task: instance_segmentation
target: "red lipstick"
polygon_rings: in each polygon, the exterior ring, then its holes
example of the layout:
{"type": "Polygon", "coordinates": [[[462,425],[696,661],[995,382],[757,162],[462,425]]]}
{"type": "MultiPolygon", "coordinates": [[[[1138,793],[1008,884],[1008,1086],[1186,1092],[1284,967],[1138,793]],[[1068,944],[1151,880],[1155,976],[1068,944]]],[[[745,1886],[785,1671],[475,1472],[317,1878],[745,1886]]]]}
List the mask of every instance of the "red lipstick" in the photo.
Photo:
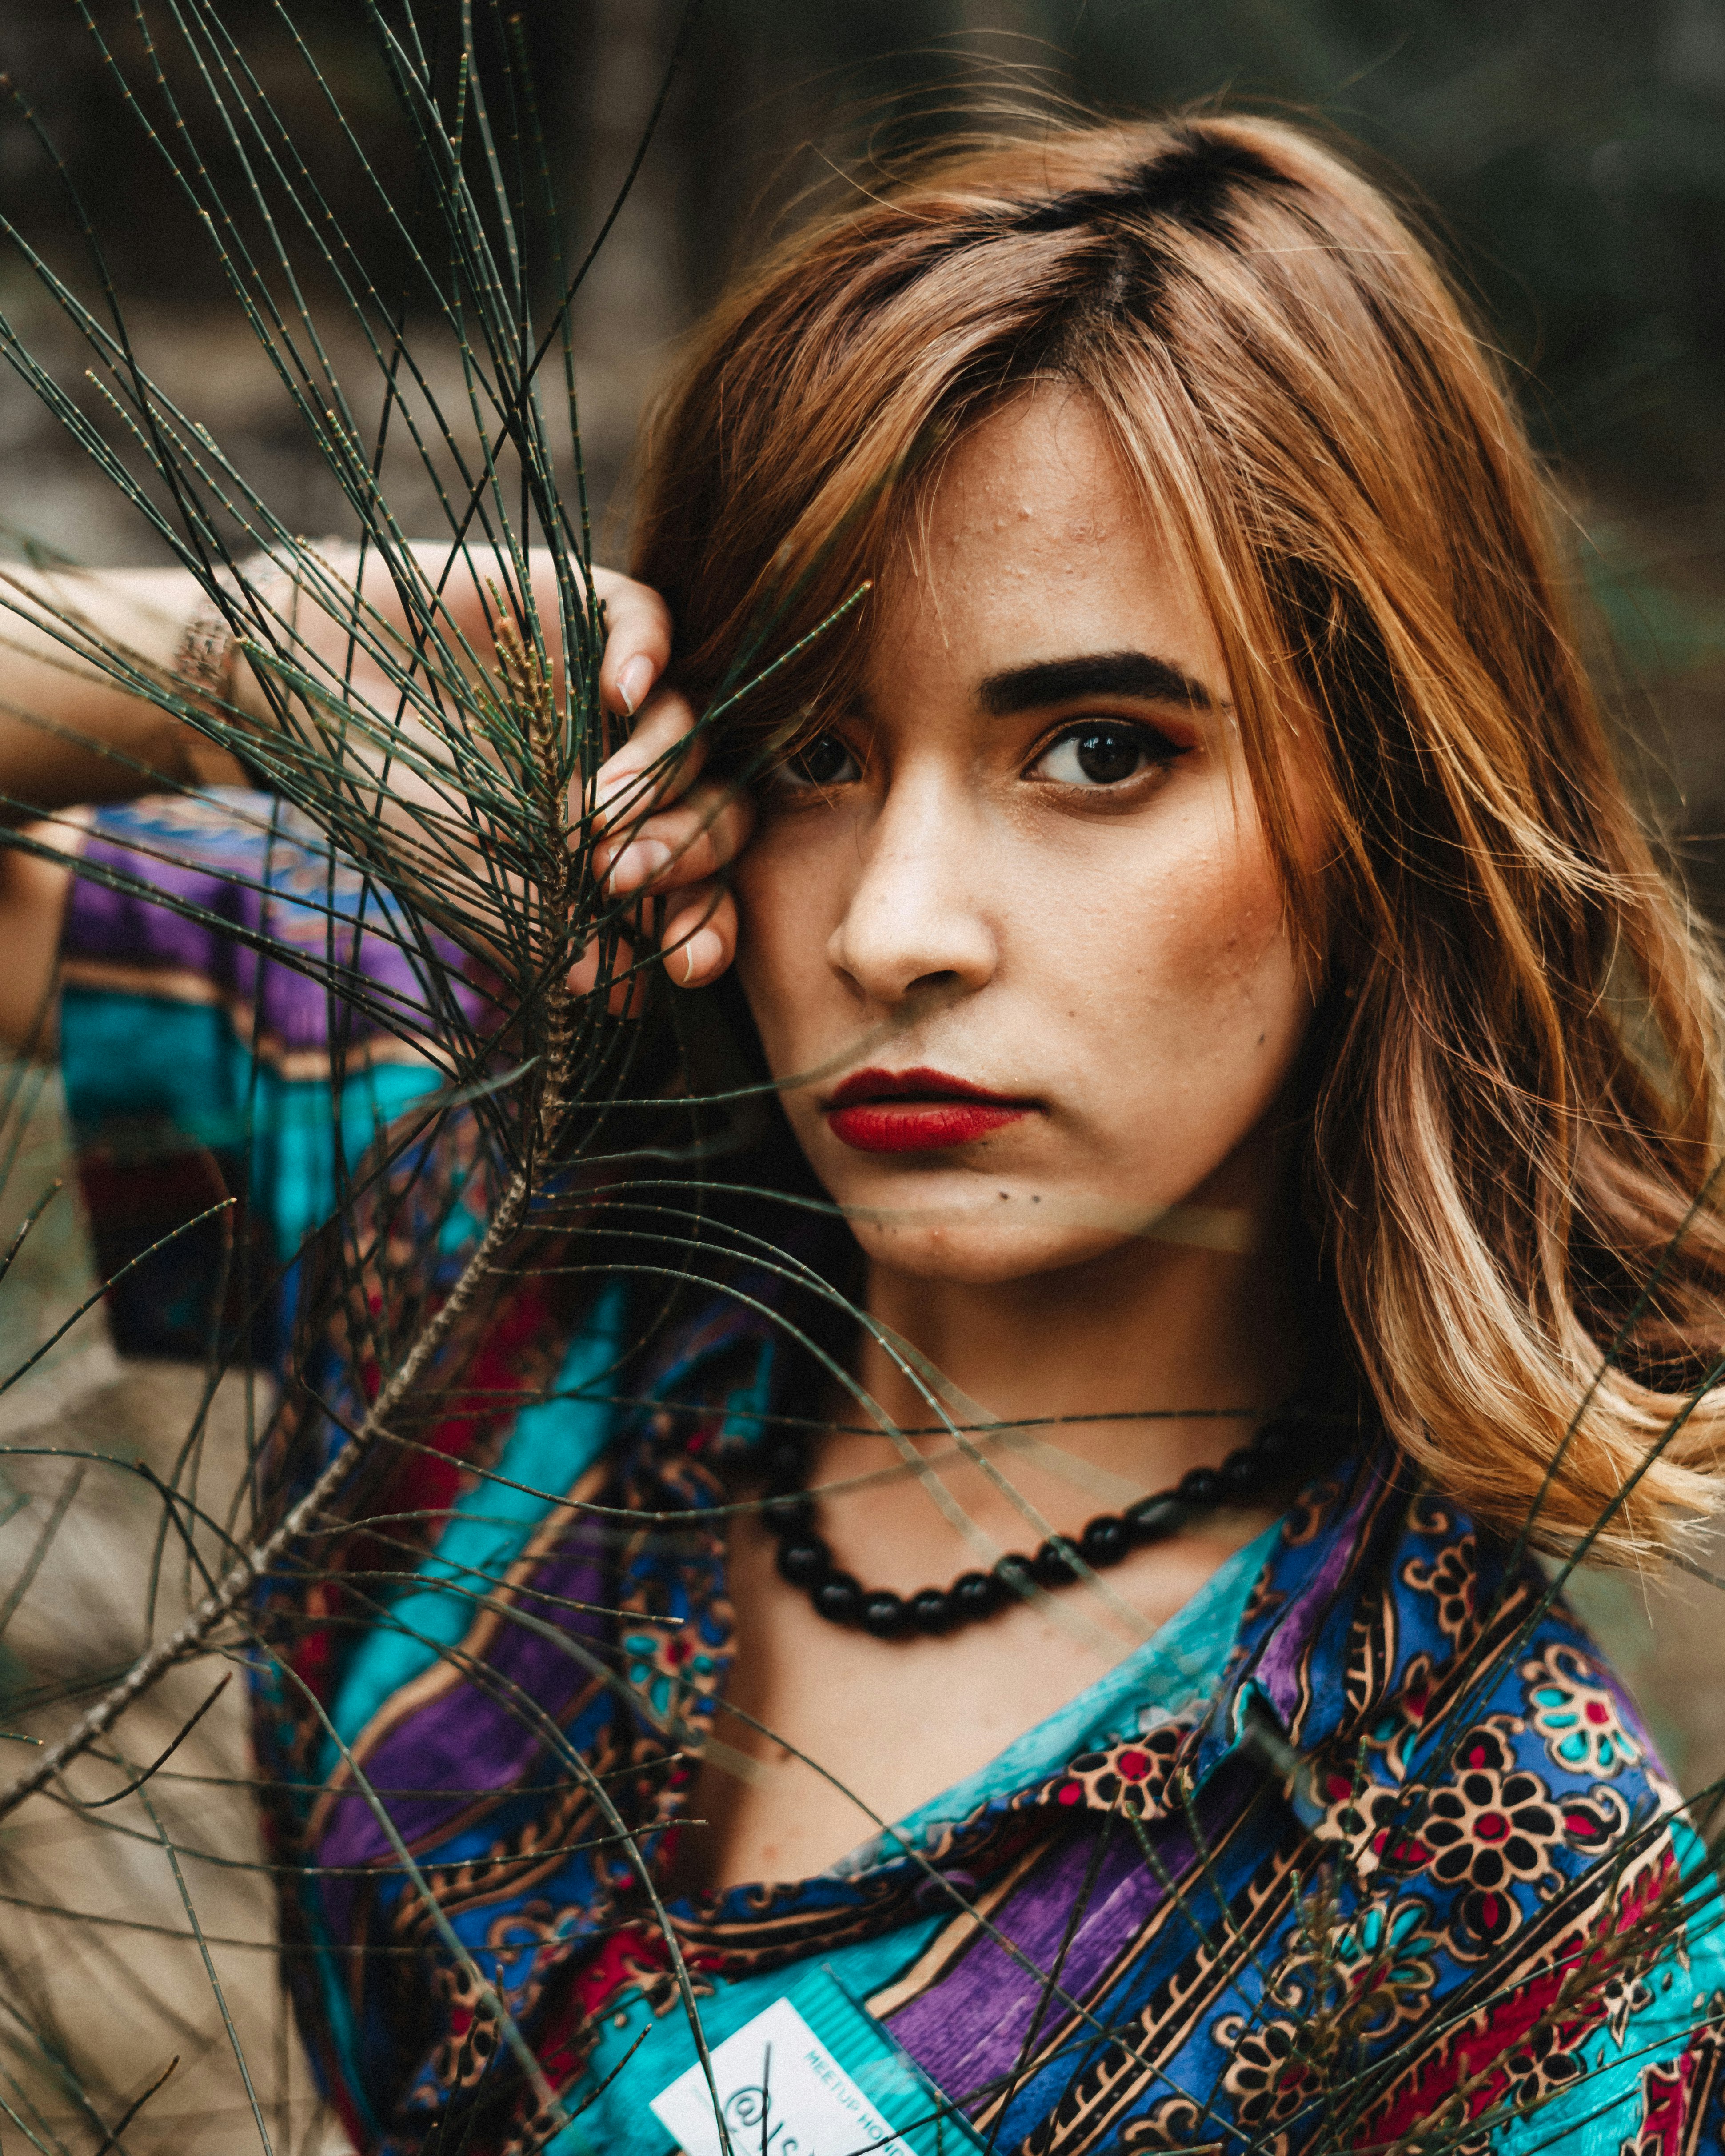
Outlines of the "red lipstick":
{"type": "Polygon", "coordinates": [[[853,1074],[837,1088],[825,1108],[830,1128],[841,1142],[858,1151],[874,1152],[911,1152],[951,1149],[987,1136],[1031,1111],[1029,1103],[994,1093],[940,1071],[921,1067],[899,1072],[872,1069],[853,1074]]]}

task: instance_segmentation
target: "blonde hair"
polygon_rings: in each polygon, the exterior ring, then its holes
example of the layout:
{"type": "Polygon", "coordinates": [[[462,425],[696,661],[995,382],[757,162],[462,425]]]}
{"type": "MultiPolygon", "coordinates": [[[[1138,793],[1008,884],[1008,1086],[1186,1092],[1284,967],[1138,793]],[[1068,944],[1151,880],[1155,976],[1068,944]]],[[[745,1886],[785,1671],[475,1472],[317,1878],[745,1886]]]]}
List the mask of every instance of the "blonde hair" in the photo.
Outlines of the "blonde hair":
{"type": "MultiPolygon", "coordinates": [[[[1305,1188],[1340,1307],[1391,1437],[1421,1471],[1487,1522],[1573,1543],[1617,1502],[1598,1547],[1622,1558],[1659,1543],[1712,1500],[1725,1404],[1690,1395],[1725,1348],[1725,1233],[1712,1196],[1719,1093],[1714,978],[1628,804],[1575,644],[1542,478],[1492,362],[1429,254],[1377,188],[1301,130],[1255,118],[1088,127],[962,153],[796,237],[743,281],[702,329],[660,407],[649,437],[635,568],[672,602],[685,685],[708,696],[743,651],[787,649],[879,566],[955,436],[1034,378],[1062,377],[1085,393],[1151,514],[1187,550],[1222,643],[1250,771],[1296,924],[1324,980],[1305,1188]],[[1295,834],[1296,796],[1317,803],[1319,849],[1295,834]]],[[[845,686],[867,631],[855,621],[815,641],[755,700],[747,726],[778,737],[845,686]]]]}

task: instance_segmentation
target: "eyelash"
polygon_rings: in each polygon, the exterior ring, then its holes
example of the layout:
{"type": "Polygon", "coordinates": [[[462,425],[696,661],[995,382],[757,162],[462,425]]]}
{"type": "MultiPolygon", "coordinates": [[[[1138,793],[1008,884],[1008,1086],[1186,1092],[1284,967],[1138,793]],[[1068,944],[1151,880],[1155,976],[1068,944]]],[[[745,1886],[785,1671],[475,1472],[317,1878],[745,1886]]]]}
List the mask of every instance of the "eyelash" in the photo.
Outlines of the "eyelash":
{"type": "MultiPolygon", "coordinates": [[[[1027,777],[1066,744],[1111,735],[1134,743],[1141,757],[1156,769],[1164,770],[1188,752],[1186,747],[1144,721],[1101,716],[1065,723],[1039,747],[1026,766],[1027,777]]],[[[1142,765],[1115,779],[1092,779],[1087,787],[1072,779],[1045,779],[1040,783],[1073,786],[1082,791],[1111,792],[1144,775],[1142,765]]]]}
{"type": "MultiPolygon", "coordinates": [[[[862,776],[862,762],[840,734],[827,730],[777,767],[771,782],[790,793],[824,793],[855,782],[862,776]],[[840,750],[850,771],[822,778],[806,770],[807,762],[825,747],[840,750]]],[[[1131,740],[1152,766],[1164,770],[1188,752],[1186,746],[1142,721],[1112,717],[1092,717],[1066,722],[1038,747],[1024,768],[1026,778],[1065,743],[1111,735],[1131,740]]],[[[1071,786],[1081,791],[1113,791],[1143,774],[1140,767],[1113,780],[1095,779],[1087,786],[1072,779],[1046,779],[1040,783],[1071,786]]]]}
{"type": "Polygon", "coordinates": [[[862,762],[839,734],[829,731],[820,733],[803,747],[777,765],[768,777],[768,783],[791,793],[826,793],[840,785],[854,783],[861,774],[862,762]],[[841,749],[853,768],[855,777],[819,778],[805,772],[799,774],[796,767],[807,762],[823,746],[830,743],[841,749]]]}

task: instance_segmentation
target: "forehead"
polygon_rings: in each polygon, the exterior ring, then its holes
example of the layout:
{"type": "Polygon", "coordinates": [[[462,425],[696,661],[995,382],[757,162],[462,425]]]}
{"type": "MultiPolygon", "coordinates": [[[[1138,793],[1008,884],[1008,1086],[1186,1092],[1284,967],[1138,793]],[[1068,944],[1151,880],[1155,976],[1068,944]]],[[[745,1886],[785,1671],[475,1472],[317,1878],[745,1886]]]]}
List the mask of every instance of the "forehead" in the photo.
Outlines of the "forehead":
{"type": "Polygon", "coordinates": [[[1031,388],[969,430],[948,452],[906,517],[879,582],[868,675],[871,698],[885,684],[880,676],[910,667],[973,682],[1001,670],[1096,650],[1141,649],[1174,663],[1226,698],[1218,649],[1195,580],[1147,511],[1083,393],[1061,383],[1031,388]]]}

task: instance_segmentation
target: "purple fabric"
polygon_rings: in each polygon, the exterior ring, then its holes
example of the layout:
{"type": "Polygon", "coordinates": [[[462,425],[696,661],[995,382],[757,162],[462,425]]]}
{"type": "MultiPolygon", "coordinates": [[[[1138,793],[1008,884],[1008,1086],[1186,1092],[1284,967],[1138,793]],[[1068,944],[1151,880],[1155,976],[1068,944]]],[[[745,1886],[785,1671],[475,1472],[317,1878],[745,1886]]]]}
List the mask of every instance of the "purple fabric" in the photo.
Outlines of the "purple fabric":
{"type": "Polygon", "coordinates": [[[1326,1613],[1358,1553],[1362,1528],[1382,1496],[1381,1477],[1369,1463],[1360,1476],[1350,1504],[1325,1543],[1319,1563],[1266,1641],[1256,1669],[1257,1681],[1282,1722],[1291,1722],[1300,1699],[1301,1664],[1307,1661],[1326,1613]]]}
{"type": "MultiPolygon", "coordinates": [[[[1088,1996],[1123,1940],[1134,1937],[1163,1898],[1164,1889],[1143,1860],[1130,1830],[1119,1824],[1098,1867],[1086,1914],[1062,1959],[1061,1948],[1094,1855],[1093,1833],[1075,1837],[1038,1867],[1034,1878],[1010,1898],[997,1921],[1001,1938],[984,1938],[969,1950],[949,1979],[908,2005],[890,2024],[894,2035],[937,2085],[958,2092],[978,2087],[1012,2071],[1040,2012],[1047,2013],[1048,1974],[1059,1968],[1060,1989],[1076,1999],[1088,1996]],[[1004,1941],[1019,1949],[1023,1962],[1009,1951],[1004,1941]]],[[[1189,1848],[1173,1860],[1175,1876],[1189,1863],[1189,1848]]],[[[1055,2020],[1065,2018],[1057,2001],[1051,2009],[1055,2020]]]]}
{"type": "MultiPolygon", "coordinates": [[[[594,1681],[594,1672],[565,1646],[503,1617],[484,1660],[493,1681],[483,1685],[459,1680],[382,1738],[362,1762],[366,1779],[381,1789],[458,1789],[457,1798],[391,1798],[387,1804],[393,1823],[410,1848],[419,1845],[471,1805],[475,1797],[517,1783],[547,1743],[539,1718],[524,1713],[512,1686],[551,1722],[560,1723],[594,1681]]],[[[319,1846],[319,1861],[339,1867],[389,1860],[391,1845],[366,1799],[356,1793],[334,1801],[319,1846]]],[[[603,1597],[607,1576],[603,1555],[590,1552],[572,1555],[534,1573],[536,1595],[592,1604],[603,1597]]],[[[572,1611],[548,1600],[544,1607],[570,1640],[602,1642],[608,1628],[606,1618],[593,1610],[572,1611]]]]}
{"type": "MultiPolygon", "coordinates": [[[[85,865],[139,881],[141,891],[118,888],[85,873],[73,878],[64,941],[66,958],[116,962],[151,975],[180,975],[185,987],[255,1009],[264,1034],[287,1051],[326,1047],[337,1010],[324,985],[290,963],[273,963],[244,938],[258,936],[282,951],[353,970],[377,998],[408,1020],[425,1019],[424,995],[382,897],[352,864],[331,856],[306,820],[262,795],[223,792],[208,799],[168,798],[102,812],[91,830],[82,855],[85,865]],[[182,907],[194,907],[208,918],[190,918],[182,907]]],[[[470,1021],[483,1012],[483,998],[458,981],[456,993],[470,1021]]],[[[377,1029],[357,1012],[349,1022],[360,1036],[377,1029]]],[[[153,985],[172,995],[177,984],[170,978],[153,985]]],[[[447,962],[458,963],[453,946],[443,946],[447,962]]]]}

